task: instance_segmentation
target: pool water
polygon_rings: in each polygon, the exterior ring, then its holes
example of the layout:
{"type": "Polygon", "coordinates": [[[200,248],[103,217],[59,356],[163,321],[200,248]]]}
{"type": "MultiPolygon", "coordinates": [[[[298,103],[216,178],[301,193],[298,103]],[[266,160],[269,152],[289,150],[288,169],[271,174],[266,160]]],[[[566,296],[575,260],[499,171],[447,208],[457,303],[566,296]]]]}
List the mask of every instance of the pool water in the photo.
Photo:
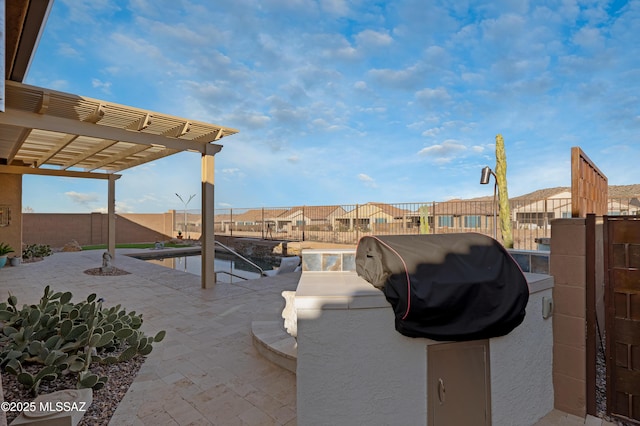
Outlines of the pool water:
{"type": "MultiPolygon", "coordinates": [[[[216,281],[229,283],[234,282],[240,282],[249,279],[256,279],[261,277],[260,273],[257,268],[243,260],[228,254],[216,252],[216,256],[214,262],[214,269],[216,272],[216,281]]],[[[157,259],[148,259],[146,261],[151,263],[200,276],[201,274],[202,260],[201,255],[192,255],[188,256],[169,257],[157,259]]],[[[262,260],[251,259],[251,261],[257,264],[264,270],[270,270],[279,265],[279,262],[275,263],[262,260]]]]}

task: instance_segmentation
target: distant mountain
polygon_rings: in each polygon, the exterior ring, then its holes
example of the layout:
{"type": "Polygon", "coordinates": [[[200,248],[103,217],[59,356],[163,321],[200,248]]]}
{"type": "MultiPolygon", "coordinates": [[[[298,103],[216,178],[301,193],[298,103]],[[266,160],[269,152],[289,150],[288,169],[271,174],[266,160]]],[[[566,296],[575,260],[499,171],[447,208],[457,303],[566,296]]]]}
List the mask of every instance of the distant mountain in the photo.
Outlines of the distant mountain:
{"type": "MultiPolygon", "coordinates": [[[[562,186],[557,187],[547,188],[538,190],[522,195],[514,197],[510,197],[511,200],[540,200],[545,199],[562,192],[570,192],[572,187],[562,186]]],[[[608,189],[608,198],[640,198],[640,184],[632,184],[630,185],[610,185],[608,189]]],[[[493,196],[484,196],[470,199],[467,201],[483,201],[492,200],[493,196]]]]}
{"type": "Polygon", "coordinates": [[[560,193],[565,192],[571,192],[571,187],[554,187],[550,188],[547,188],[534,191],[530,193],[515,197],[510,197],[511,199],[516,200],[539,200],[546,199],[560,193]]]}
{"type": "MultiPolygon", "coordinates": [[[[640,197],[640,184],[633,184],[629,185],[609,185],[608,192],[608,198],[633,198],[640,197]]],[[[562,192],[571,191],[571,187],[553,187],[539,190],[516,197],[509,197],[514,200],[523,199],[545,199],[562,192]]]]}
{"type": "Polygon", "coordinates": [[[609,186],[608,194],[610,198],[633,198],[640,197],[640,184],[633,184],[629,185],[613,185],[609,186]]]}

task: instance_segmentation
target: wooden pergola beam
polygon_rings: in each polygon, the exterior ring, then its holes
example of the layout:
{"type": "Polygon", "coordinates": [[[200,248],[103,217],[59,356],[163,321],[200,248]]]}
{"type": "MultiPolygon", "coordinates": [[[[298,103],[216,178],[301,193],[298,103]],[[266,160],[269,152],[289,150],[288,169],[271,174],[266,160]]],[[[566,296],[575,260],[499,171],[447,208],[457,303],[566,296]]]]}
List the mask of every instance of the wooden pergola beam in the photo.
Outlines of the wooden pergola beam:
{"type": "Polygon", "coordinates": [[[100,139],[106,139],[129,142],[144,145],[160,145],[180,151],[188,150],[202,153],[206,153],[208,143],[196,142],[189,140],[172,138],[154,134],[128,130],[58,117],[22,111],[11,108],[7,108],[5,112],[0,115],[0,124],[37,129],[65,134],[72,134],[100,139]]]}
{"type": "Polygon", "coordinates": [[[86,178],[93,179],[103,179],[105,180],[114,178],[119,179],[122,175],[103,173],[94,173],[74,171],[40,168],[36,168],[25,166],[18,166],[0,165],[0,173],[12,174],[29,175],[57,176],[62,177],[86,178]]]}

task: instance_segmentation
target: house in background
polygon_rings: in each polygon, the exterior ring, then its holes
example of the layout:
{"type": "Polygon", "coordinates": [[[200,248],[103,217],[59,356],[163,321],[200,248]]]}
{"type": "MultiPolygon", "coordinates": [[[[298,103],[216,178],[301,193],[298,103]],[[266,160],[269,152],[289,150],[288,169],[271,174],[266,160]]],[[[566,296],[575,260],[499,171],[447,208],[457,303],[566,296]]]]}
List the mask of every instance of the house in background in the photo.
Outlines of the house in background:
{"type": "Polygon", "coordinates": [[[300,227],[304,226],[307,230],[315,230],[328,231],[333,229],[334,219],[347,213],[344,208],[340,206],[332,205],[334,206],[304,206],[294,207],[285,212],[275,219],[276,229],[280,232],[288,232],[295,229],[294,227],[300,227]]]}
{"type": "Polygon", "coordinates": [[[452,200],[444,202],[435,203],[429,212],[429,224],[432,229],[437,229],[437,232],[456,231],[454,232],[493,229],[494,208],[498,207],[494,204],[493,199],[487,200],[483,197],[482,199],[472,200],[452,200]]]}
{"type": "Polygon", "coordinates": [[[237,228],[246,227],[256,227],[254,226],[262,227],[263,225],[270,224],[274,227],[278,217],[287,211],[287,209],[250,209],[243,213],[239,214],[234,214],[232,219],[235,227],[237,228]]]}
{"type": "Polygon", "coordinates": [[[387,204],[370,202],[362,205],[358,205],[352,210],[339,217],[335,217],[335,230],[349,230],[358,229],[362,231],[369,231],[373,232],[380,231],[386,231],[390,228],[397,229],[406,229],[414,224],[418,213],[407,209],[403,209],[387,204]]]}
{"type": "Polygon", "coordinates": [[[621,216],[633,215],[635,216],[640,215],[640,199],[638,198],[626,199],[610,198],[608,208],[608,215],[613,216],[621,216]]]}
{"type": "Polygon", "coordinates": [[[518,197],[513,198],[511,202],[512,221],[517,229],[550,229],[550,223],[552,219],[567,218],[571,218],[571,188],[567,187],[558,187],[540,190],[518,197]]]}
{"type": "Polygon", "coordinates": [[[223,232],[223,233],[227,232],[231,229],[232,223],[232,214],[215,214],[214,224],[215,222],[215,228],[217,232],[223,232]]]}
{"type": "MultiPolygon", "coordinates": [[[[536,191],[528,194],[511,199],[512,220],[518,229],[550,229],[552,219],[571,218],[572,210],[571,187],[556,187],[536,191]]],[[[608,208],[607,214],[612,216],[627,215],[640,215],[640,201],[637,197],[640,193],[640,185],[610,185],[608,193],[608,208]]]]}

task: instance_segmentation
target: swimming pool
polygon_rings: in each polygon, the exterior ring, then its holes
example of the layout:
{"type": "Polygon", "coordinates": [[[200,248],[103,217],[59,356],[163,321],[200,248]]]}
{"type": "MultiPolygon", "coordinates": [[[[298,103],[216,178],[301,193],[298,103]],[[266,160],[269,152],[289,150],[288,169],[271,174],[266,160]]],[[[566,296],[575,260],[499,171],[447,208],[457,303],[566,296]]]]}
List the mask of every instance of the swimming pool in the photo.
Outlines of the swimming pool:
{"type": "MultiPolygon", "coordinates": [[[[216,272],[216,281],[229,283],[243,281],[249,279],[256,279],[261,277],[260,273],[256,267],[233,255],[227,253],[215,252],[214,269],[216,272]]],[[[150,259],[145,259],[147,262],[200,276],[201,275],[202,259],[200,254],[193,255],[180,255],[173,257],[166,257],[150,259]]],[[[279,265],[279,260],[275,263],[260,259],[249,259],[265,270],[270,270],[279,265]]]]}

